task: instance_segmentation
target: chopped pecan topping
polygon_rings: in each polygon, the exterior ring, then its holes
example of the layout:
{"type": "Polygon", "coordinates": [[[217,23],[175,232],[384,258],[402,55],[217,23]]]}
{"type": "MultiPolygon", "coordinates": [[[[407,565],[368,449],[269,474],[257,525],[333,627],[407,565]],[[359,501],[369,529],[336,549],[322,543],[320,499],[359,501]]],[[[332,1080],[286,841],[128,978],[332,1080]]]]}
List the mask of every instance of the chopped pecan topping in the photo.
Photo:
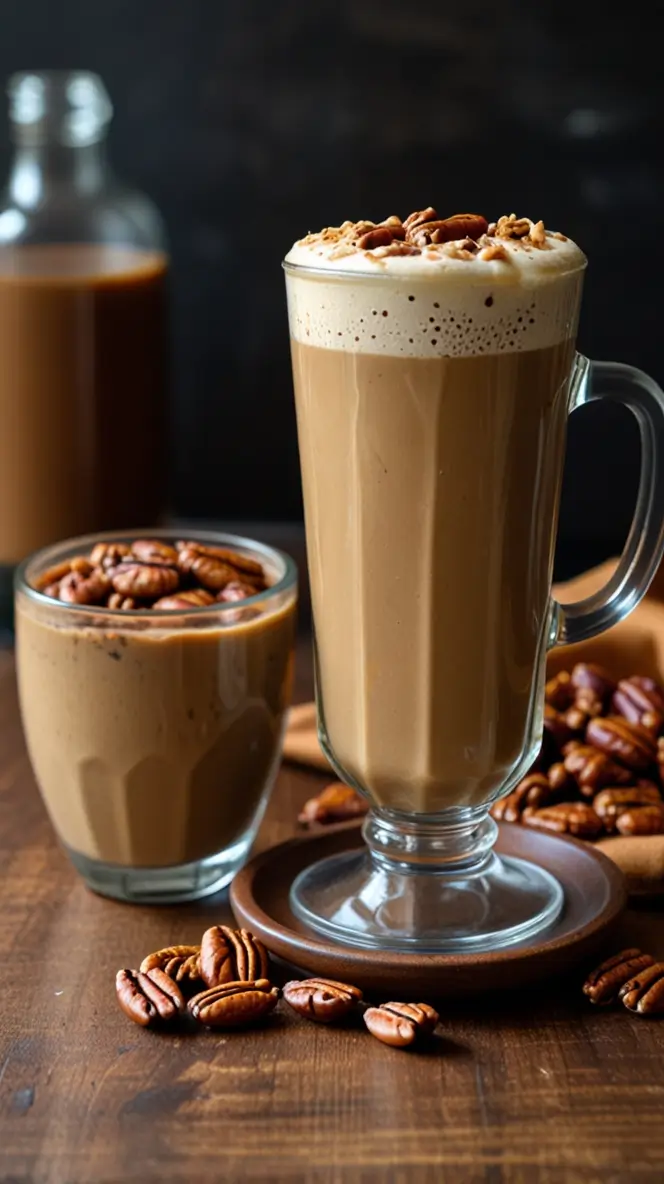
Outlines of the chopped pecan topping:
{"type": "Polygon", "coordinates": [[[515,215],[504,216],[491,224],[480,214],[457,214],[443,218],[432,206],[412,212],[403,222],[395,214],[378,223],[366,220],[355,222],[347,221],[338,227],[328,227],[317,233],[307,235],[300,241],[301,245],[314,247],[319,244],[328,248],[330,259],[342,258],[357,251],[365,251],[367,260],[378,262],[387,255],[420,254],[435,259],[444,256],[469,260],[478,255],[484,261],[509,258],[503,242],[510,240],[519,248],[519,243],[525,242],[540,249],[547,247],[547,233],[542,221],[533,222],[528,218],[517,219],[515,215]]]}
{"type": "Polygon", "coordinates": [[[319,978],[313,978],[304,980],[287,982],[283,988],[283,997],[293,1010],[308,1019],[321,1023],[330,1023],[344,1017],[362,998],[362,993],[359,988],[332,980],[319,978]]]}
{"type": "Polygon", "coordinates": [[[582,988],[591,1003],[601,1006],[606,1006],[618,1001],[620,989],[636,974],[653,964],[654,960],[649,954],[644,954],[639,948],[628,948],[607,959],[589,974],[582,988]]]}

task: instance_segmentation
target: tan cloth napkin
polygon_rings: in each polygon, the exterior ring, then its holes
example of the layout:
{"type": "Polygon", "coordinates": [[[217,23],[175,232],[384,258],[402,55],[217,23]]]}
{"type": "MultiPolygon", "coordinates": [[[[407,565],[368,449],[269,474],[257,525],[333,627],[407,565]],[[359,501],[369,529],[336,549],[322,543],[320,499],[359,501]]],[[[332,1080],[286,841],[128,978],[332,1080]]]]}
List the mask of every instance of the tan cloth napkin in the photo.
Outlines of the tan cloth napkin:
{"type": "MultiPolygon", "coordinates": [[[[599,637],[579,645],[557,649],[549,656],[548,667],[551,673],[569,667],[579,660],[598,661],[619,677],[635,673],[649,675],[664,682],[664,604],[651,595],[645,599],[625,621],[599,637]]],[[[642,837],[611,837],[600,841],[595,845],[624,870],[630,892],[640,895],[664,894],[664,835],[642,837]]],[[[284,758],[332,774],[331,768],[318,743],[315,704],[305,703],[291,708],[284,744],[284,758]]],[[[606,582],[615,566],[613,559],[567,583],[554,586],[554,594],[563,604],[588,596],[606,582]]]]}

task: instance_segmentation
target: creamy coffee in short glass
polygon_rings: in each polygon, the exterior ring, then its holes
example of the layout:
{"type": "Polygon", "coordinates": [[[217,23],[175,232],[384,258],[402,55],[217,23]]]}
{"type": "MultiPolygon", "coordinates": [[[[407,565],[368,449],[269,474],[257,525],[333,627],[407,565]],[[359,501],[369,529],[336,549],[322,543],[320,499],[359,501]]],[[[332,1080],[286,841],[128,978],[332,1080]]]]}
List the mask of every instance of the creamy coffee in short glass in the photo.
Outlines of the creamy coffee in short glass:
{"type": "Polygon", "coordinates": [[[506,217],[493,226],[474,214],[446,220],[429,210],[380,225],[345,223],[295,243],[285,262],[316,649],[320,741],[340,777],[366,794],[374,805],[364,829],[370,853],[337,857],[303,873],[293,888],[293,906],[304,921],[332,937],[366,946],[488,949],[526,939],[552,923],[563,905],[561,888],[546,871],[519,860],[499,860],[492,850],[496,832],[488,807],[516,784],[533,762],[541,744],[545,656],[549,646],[590,636],[622,618],[644,593],[663,549],[662,528],[652,500],[664,492],[652,458],[664,425],[662,393],[647,377],[625,367],[591,365],[574,351],[585,258],[574,242],[527,219],[506,217]],[[550,596],[568,413],[575,407],[602,394],[626,402],[640,419],[645,447],[641,499],[619,574],[591,603],[561,608],[550,596]]]}
{"type": "MultiPolygon", "coordinates": [[[[198,898],[224,887],[247,858],[277,773],[293,674],[297,587],[296,565],[282,552],[236,536],[194,530],[189,537],[200,544],[225,547],[260,562],[267,577],[268,589],[241,601],[171,611],[155,609],[128,611],[57,601],[32,587],[42,573],[104,541],[128,543],[142,532],[89,536],[53,546],[36,554],[18,569],[16,580],[17,668],[22,719],[31,762],[50,818],[75,867],[93,890],[127,901],[164,903],[198,898]]],[[[156,531],[151,537],[171,540],[171,533],[156,531]]]]}

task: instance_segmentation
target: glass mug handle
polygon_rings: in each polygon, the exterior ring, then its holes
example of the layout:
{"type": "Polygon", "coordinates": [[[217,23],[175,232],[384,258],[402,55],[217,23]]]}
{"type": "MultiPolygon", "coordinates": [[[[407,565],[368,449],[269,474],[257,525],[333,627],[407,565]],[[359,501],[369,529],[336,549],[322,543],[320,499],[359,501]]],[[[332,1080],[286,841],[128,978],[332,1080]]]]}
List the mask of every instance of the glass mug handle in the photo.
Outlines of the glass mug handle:
{"type": "Polygon", "coordinates": [[[635,512],[626,544],[615,571],[605,586],[583,600],[563,605],[553,601],[554,645],[567,645],[586,640],[610,628],[628,615],[644,596],[664,554],[664,392],[646,373],[627,365],[610,362],[594,362],[577,353],[571,380],[570,412],[583,404],[601,399],[622,403],[632,411],[638,423],[641,442],[641,471],[635,512]]]}

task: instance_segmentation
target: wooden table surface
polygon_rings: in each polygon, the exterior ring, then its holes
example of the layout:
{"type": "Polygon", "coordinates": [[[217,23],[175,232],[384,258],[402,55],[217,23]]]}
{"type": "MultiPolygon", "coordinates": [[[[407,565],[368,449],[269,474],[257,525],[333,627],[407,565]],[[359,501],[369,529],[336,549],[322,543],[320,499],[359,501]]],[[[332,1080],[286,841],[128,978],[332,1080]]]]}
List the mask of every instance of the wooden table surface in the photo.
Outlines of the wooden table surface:
{"type": "MultiPolygon", "coordinates": [[[[664,1179],[664,1022],[638,1020],[624,1011],[593,1011],[575,989],[556,983],[531,993],[444,1006],[441,1035],[426,1052],[401,1052],[385,1047],[359,1029],[330,1030],[304,1021],[282,1006],[265,1029],[227,1035],[205,1031],[196,1037],[157,1035],[132,1025],[116,1007],[113,984],[116,967],[137,964],[145,952],[175,942],[194,942],[208,924],[232,919],[226,895],[192,906],[153,908],[122,905],[92,895],[78,879],[54,839],[29,768],[20,727],[11,653],[1,652],[0,671],[0,1181],[68,1184],[138,1181],[282,1181],[489,1184],[573,1181],[636,1184],[664,1179]]],[[[260,836],[261,845],[279,842],[292,834],[298,806],[325,780],[301,770],[283,768],[260,836]]],[[[661,911],[629,911],[619,941],[643,946],[664,957],[664,928],[661,911]]],[[[310,695],[308,645],[299,653],[298,698],[310,695]]]]}

